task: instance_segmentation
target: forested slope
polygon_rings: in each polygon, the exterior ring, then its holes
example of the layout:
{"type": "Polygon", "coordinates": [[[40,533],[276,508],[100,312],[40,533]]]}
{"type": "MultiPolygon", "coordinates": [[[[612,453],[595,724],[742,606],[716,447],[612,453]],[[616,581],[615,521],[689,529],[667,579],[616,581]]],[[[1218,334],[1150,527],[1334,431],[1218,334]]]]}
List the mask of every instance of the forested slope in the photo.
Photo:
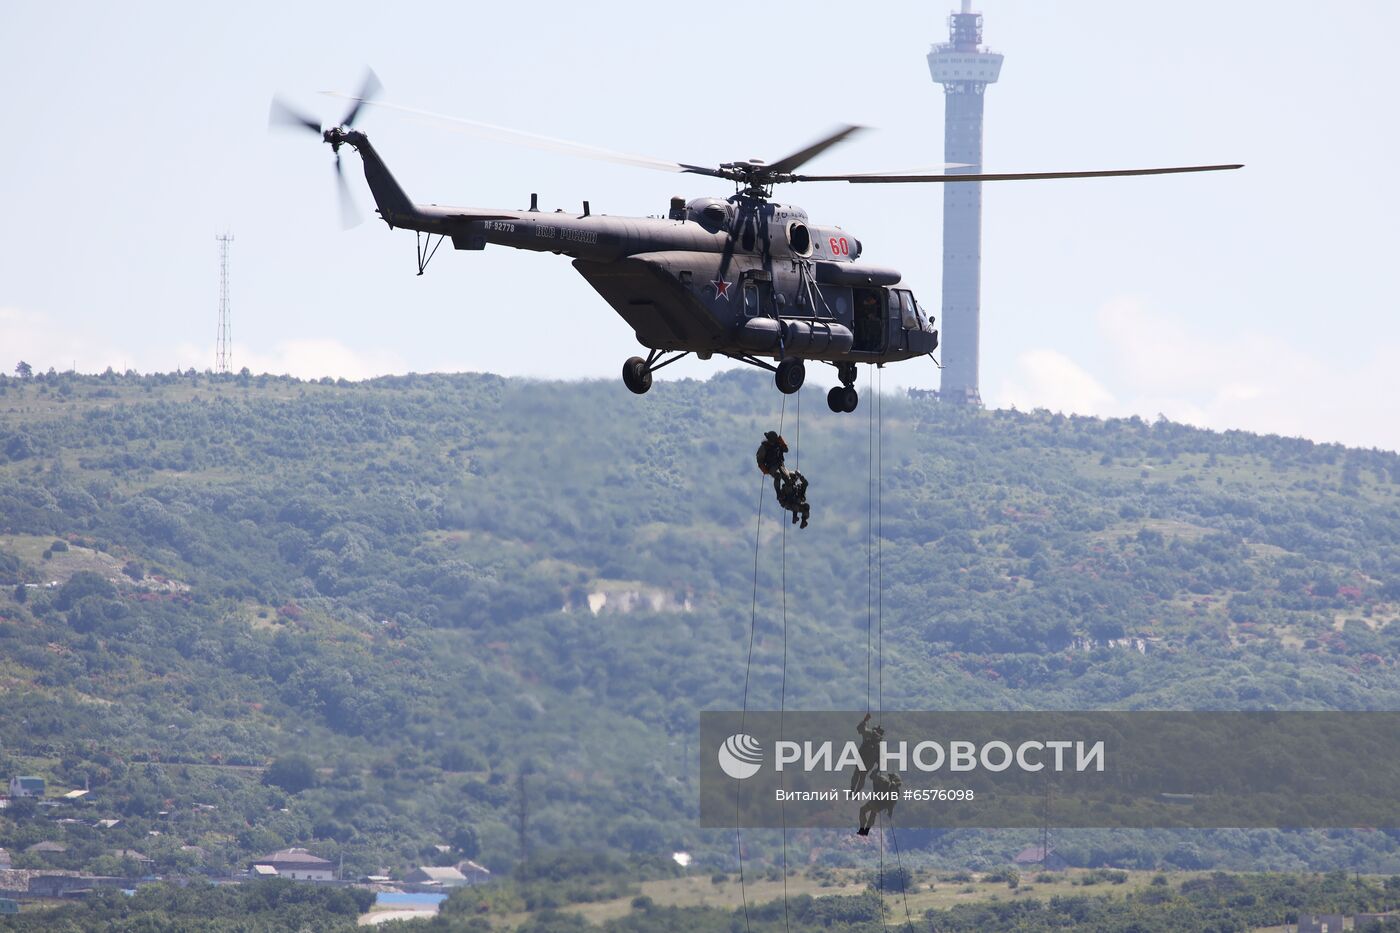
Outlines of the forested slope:
{"type": "MultiPolygon", "coordinates": [[[[518,774],[527,773],[531,846],[664,854],[681,847],[721,858],[726,839],[693,828],[696,712],[740,704],[750,619],[755,511],[762,490],[752,455],[763,429],[778,426],[780,398],[761,374],[726,373],[705,382],[662,382],[640,399],[609,383],[544,383],[479,375],[398,377],[355,383],[190,375],[52,375],[0,383],[0,776],[36,772],[60,788],[91,786],[80,817],[123,819],[111,829],[57,823],[25,804],[0,814],[0,843],[25,863],[119,870],[110,849],[141,848],[162,870],[231,867],[284,845],[304,845],[360,874],[469,855],[502,870],[517,860],[518,774]],[[39,839],[62,839],[68,853],[23,855],[39,839]]],[[[832,415],[815,386],[803,393],[799,463],[811,480],[812,527],[787,531],[788,709],[865,707],[867,626],[877,604],[884,648],[884,706],[891,708],[1400,708],[1400,458],[1393,454],[1156,423],[952,409],[896,397],[883,400],[879,599],[867,573],[869,395],[855,415],[832,415]]],[[[1369,858],[1400,862],[1389,834],[1084,834],[1064,836],[1060,849],[1084,864],[1344,864],[1369,858]]],[[[781,531],[767,490],[750,708],[776,705],[781,643],[778,620],[781,531]]],[[[967,833],[918,839],[949,859],[1005,859],[1021,836],[967,833]]],[[[787,400],[783,432],[797,440],[797,400],[787,400]]]]}

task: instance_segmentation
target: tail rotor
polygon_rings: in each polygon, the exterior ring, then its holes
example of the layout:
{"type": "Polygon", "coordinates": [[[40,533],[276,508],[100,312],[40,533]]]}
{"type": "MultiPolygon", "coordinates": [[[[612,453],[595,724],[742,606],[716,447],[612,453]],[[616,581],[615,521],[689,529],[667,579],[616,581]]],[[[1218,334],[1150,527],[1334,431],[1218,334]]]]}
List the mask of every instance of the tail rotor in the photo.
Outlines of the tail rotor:
{"type": "Polygon", "coordinates": [[[335,155],[336,186],[342,225],[346,229],[356,226],[363,218],[356,206],[343,171],[340,148],[364,105],[378,94],[383,87],[372,69],[367,68],[363,82],[349,109],[338,124],[328,127],[290,105],[278,95],[272,99],[269,114],[269,126],[296,129],[314,133],[331,146],[335,155]]]}

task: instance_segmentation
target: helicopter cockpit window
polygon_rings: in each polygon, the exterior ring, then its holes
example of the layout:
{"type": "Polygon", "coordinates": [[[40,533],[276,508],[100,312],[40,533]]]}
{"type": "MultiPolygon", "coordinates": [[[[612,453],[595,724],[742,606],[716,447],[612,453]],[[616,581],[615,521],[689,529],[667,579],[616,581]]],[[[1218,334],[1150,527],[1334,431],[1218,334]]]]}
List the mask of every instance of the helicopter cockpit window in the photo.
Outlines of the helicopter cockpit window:
{"type": "Polygon", "coordinates": [[[914,298],[910,292],[910,297],[913,302],[916,316],[921,330],[930,333],[936,332],[932,320],[914,298]]]}
{"type": "Polygon", "coordinates": [[[917,315],[915,302],[911,291],[898,290],[891,293],[897,297],[900,309],[902,326],[907,329],[923,329],[917,315]]]}

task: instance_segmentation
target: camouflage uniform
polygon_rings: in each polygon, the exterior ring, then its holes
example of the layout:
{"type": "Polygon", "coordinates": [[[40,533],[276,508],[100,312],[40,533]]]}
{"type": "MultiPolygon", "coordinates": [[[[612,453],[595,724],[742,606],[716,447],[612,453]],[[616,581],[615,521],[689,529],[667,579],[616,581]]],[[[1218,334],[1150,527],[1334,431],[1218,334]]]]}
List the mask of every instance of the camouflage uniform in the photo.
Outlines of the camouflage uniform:
{"type": "Polygon", "coordinates": [[[788,473],[784,464],[784,456],[788,450],[788,446],[783,438],[774,431],[767,431],[756,452],[757,465],[761,472],[775,478],[775,486],[780,478],[785,477],[788,473]]]}
{"type": "Polygon", "coordinates": [[[763,474],[772,477],[776,496],[781,507],[793,512],[793,523],[800,521],[803,528],[807,526],[811,507],[804,501],[808,483],[803,474],[785,467],[785,455],[789,448],[784,439],[774,431],[767,431],[756,452],[757,466],[763,474]]]}
{"type": "MultiPolygon", "coordinates": [[[[858,835],[868,835],[879,813],[884,811],[891,819],[897,799],[884,800],[867,801],[860,807],[858,835]]],[[[874,771],[872,777],[872,786],[875,794],[888,793],[898,794],[902,786],[902,780],[898,775],[888,772],[874,771]]]]}
{"type": "Polygon", "coordinates": [[[864,784],[867,775],[877,770],[880,763],[880,745],[884,736],[883,726],[866,727],[871,715],[867,713],[864,719],[858,724],[857,731],[862,737],[859,753],[862,764],[852,776],[850,789],[853,793],[859,791],[864,784]]]}
{"type": "Polygon", "coordinates": [[[811,506],[804,500],[808,484],[804,475],[796,471],[786,471],[786,475],[780,484],[775,478],[777,498],[781,507],[792,512],[792,522],[796,523],[801,520],[800,528],[808,527],[811,506]]]}

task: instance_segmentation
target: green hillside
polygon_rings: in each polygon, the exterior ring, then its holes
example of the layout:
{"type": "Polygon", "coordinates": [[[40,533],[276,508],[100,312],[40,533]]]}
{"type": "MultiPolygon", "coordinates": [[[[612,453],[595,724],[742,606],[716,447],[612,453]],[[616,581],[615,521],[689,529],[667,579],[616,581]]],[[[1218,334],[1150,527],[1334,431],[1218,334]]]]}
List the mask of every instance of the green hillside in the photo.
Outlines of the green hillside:
{"type": "MultiPolygon", "coordinates": [[[[706,382],[662,382],[640,399],[609,383],[546,383],[478,375],[397,377],[356,383],[192,374],[7,377],[0,388],[0,774],[45,776],[51,793],[89,786],[86,799],[49,809],[22,800],[0,814],[0,841],[17,863],[126,874],[139,868],[111,850],[139,849],[159,871],[228,870],[285,845],[304,845],[356,876],[472,857],[499,873],[517,863],[520,774],[528,793],[527,838],[536,852],[591,848],[661,860],[678,848],[727,871],[732,837],[694,828],[697,711],[740,705],[753,590],[755,504],[767,502],[749,708],[776,707],[782,650],[779,577],[783,532],[752,460],[762,430],[778,425],[780,398],[761,374],[724,373],[706,382]],[[44,838],[64,842],[64,853],[24,853],[44,838]]],[[[1211,433],[1168,423],[958,410],[892,396],[883,402],[880,614],[885,708],[1400,708],[1400,456],[1237,432],[1211,433]]],[[[855,415],[832,415],[816,385],[803,393],[799,459],[811,482],[812,528],[786,531],[788,709],[864,708],[867,695],[869,396],[855,415]]],[[[1388,833],[1083,833],[1061,835],[1061,851],[1077,864],[1182,867],[1400,866],[1400,848],[1388,833]]],[[[908,840],[928,861],[1002,863],[1026,833],[923,833],[908,840]]],[[[796,842],[838,864],[866,856],[825,836],[796,842]]],[[[797,401],[788,399],[783,431],[796,440],[797,401]]],[[[761,861],[774,844],[755,833],[752,856],[761,861]]]]}

